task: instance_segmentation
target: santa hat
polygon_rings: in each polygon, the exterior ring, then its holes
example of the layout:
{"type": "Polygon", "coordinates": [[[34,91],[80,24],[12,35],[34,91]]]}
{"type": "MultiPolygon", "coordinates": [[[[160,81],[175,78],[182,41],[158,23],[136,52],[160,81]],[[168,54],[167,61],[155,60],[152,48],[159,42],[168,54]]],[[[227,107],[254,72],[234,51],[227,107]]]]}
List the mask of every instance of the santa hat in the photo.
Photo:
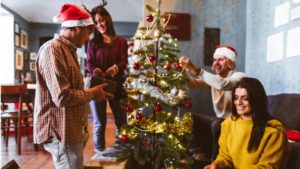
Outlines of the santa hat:
{"type": "Polygon", "coordinates": [[[217,46],[217,48],[214,53],[213,57],[216,58],[218,56],[224,56],[226,57],[234,62],[236,61],[237,53],[235,49],[231,46],[217,46]]]}
{"type": "Polygon", "coordinates": [[[63,4],[61,8],[59,13],[57,17],[56,15],[53,19],[54,22],[59,22],[61,23],[61,27],[69,27],[86,26],[93,25],[94,23],[91,16],[87,10],[82,7],[72,4],[63,4]]]}

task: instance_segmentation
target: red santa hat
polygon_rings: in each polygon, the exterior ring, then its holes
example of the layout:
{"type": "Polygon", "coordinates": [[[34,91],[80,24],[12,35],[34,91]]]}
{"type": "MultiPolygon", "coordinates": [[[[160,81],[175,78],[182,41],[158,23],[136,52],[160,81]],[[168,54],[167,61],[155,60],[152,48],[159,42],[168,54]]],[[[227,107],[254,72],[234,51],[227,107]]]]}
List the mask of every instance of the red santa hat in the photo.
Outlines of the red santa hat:
{"type": "Polygon", "coordinates": [[[217,46],[217,47],[214,53],[213,57],[216,58],[219,56],[224,56],[233,61],[234,62],[236,61],[237,53],[235,49],[231,46],[217,46]]]}
{"type": "Polygon", "coordinates": [[[56,15],[53,19],[54,22],[59,22],[61,23],[61,27],[69,27],[86,26],[93,25],[94,23],[91,16],[87,10],[82,7],[72,4],[63,4],[57,17],[56,15]]]}

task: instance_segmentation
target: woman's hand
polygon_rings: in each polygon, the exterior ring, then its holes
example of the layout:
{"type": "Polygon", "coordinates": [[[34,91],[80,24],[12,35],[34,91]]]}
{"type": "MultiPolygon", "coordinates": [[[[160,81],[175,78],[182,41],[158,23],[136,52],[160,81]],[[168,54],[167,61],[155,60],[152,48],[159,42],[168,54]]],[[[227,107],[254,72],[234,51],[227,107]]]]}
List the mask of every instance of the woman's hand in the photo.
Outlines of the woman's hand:
{"type": "Polygon", "coordinates": [[[118,69],[117,65],[114,65],[112,66],[106,70],[105,74],[106,78],[108,76],[112,76],[112,77],[116,75],[118,71],[118,69]]]}
{"type": "Polygon", "coordinates": [[[204,167],[203,169],[218,169],[217,165],[212,163],[211,164],[204,167]]]}
{"type": "Polygon", "coordinates": [[[100,68],[96,68],[95,70],[94,68],[93,75],[93,76],[98,77],[104,77],[105,75],[101,69],[100,68]]]}

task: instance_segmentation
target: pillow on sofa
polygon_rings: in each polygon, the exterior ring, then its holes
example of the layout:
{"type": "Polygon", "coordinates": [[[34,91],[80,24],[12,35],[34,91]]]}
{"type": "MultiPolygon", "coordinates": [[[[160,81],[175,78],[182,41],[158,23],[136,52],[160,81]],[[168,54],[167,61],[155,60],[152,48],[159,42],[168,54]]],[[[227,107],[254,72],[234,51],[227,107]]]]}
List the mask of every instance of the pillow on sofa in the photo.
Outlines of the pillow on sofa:
{"type": "Polygon", "coordinates": [[[300,142],[300,132],[295,130],[288,130],[287,129],[286,134],[289,140],[295,141],[296,142],[300,142]]]}

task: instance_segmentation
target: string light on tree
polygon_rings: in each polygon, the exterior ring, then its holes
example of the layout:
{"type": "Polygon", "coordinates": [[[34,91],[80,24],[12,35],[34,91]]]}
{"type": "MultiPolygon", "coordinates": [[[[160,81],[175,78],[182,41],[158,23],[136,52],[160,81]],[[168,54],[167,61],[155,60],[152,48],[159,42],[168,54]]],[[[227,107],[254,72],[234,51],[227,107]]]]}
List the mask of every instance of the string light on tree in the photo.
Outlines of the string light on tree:
{"type": "Polygon", "coordinates": [[[140,33],[132,39],[138,42],[139,46],[134,48],[133,57],[136,58],[132,65],[126,81],[125,88],[129,97],[123,101],[123,108],[128,116],[128,125],[122,128],[119,135],[121,150],[116,153],[119,161],[126,159],[132,159],[144,169],[148,167],[152,169],[161,169],[164,165],[164,161],[170,161],[176,166],[180,161],[184,160],[188,163],[192,163],[192,158],[187,155],[187,150],[184,140],[191,135],[193,121],[190,113],[180,113],[180,106],[188,109],[192,107],[187,92],[187,87],[186,82],[182,76],[182,68],[178,62],[179,58],[177,54],[180,50],[177,44],[177,40],[172,38],[171,34],[166,34],[164,30],[168,28],[167,22],[171,16],[161,15],[160,10],[161,0],[157,0],[157,8],[146,5],[148,13],[144,21],[149,22],[150,26],[139,28],[140,33]],[[165,19],[165,23],[160,21],[165,19]]]}

